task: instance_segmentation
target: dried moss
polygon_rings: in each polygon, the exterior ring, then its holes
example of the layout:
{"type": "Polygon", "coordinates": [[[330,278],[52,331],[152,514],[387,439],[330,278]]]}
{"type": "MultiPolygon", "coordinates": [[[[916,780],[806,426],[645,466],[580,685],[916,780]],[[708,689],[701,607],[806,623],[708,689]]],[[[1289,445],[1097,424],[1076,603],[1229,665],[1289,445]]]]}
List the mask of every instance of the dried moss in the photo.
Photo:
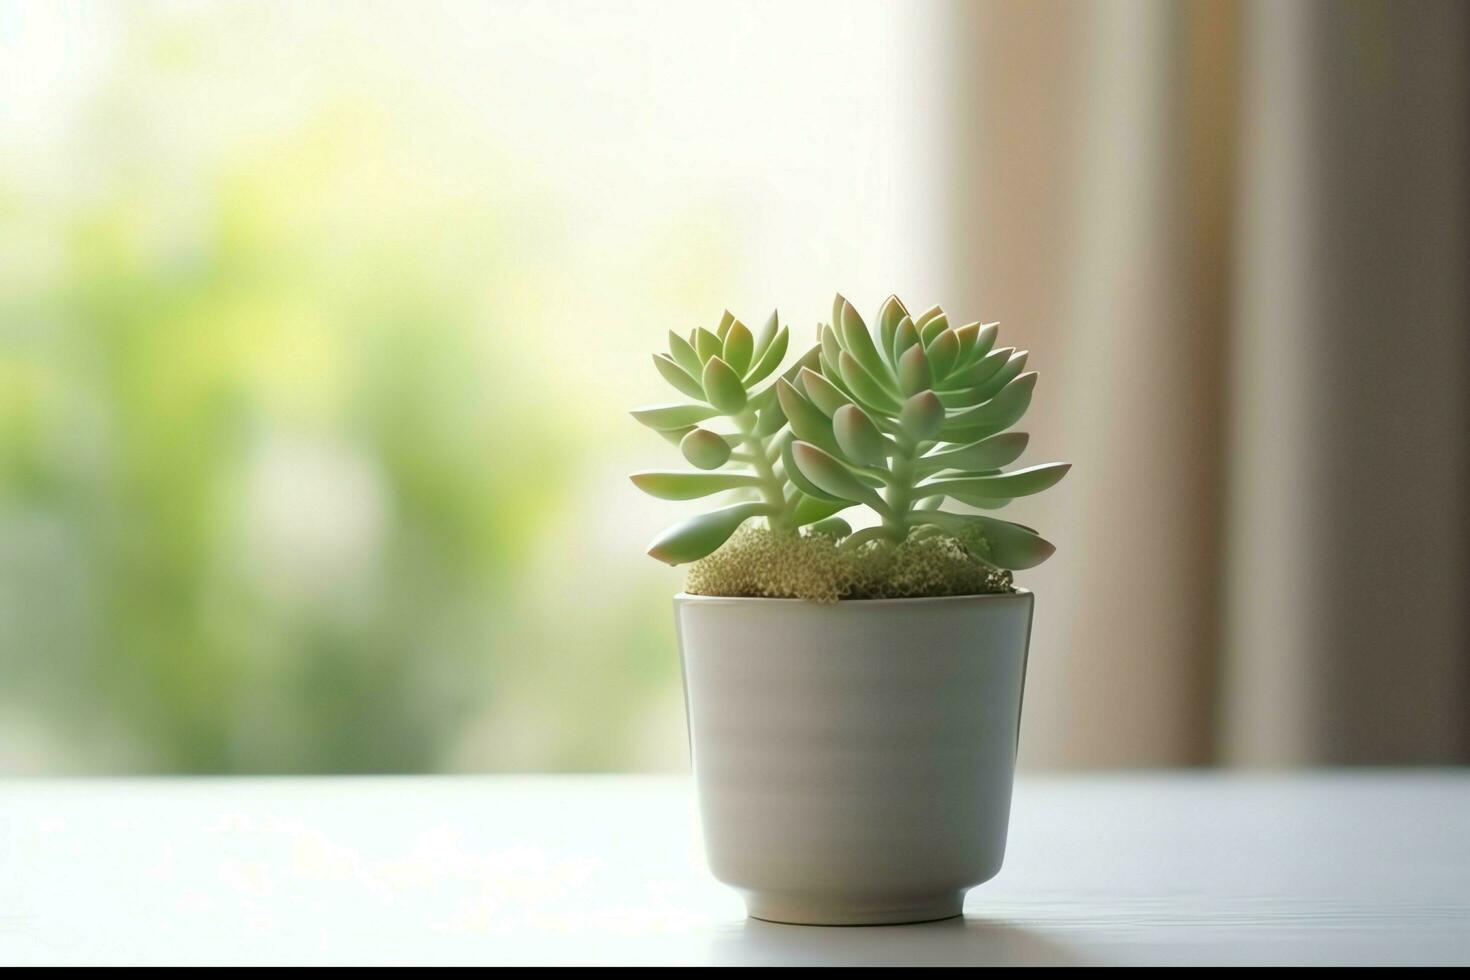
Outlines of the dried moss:
{"type": "Polygon", "coordinates": [[[981,559],[989,553],[982,537],[964,541],[930,528],[916,529],[903,543],[869,542],[854,548],[841,548],[837,538],[823,534],[788,535],[747,523],[718,551],[690,565],[685,589],[692,594],[734,597],[795,598],[821,602],[855,599],[909,598],[1015,592],[1010,572],[988,565],[981,559]]]}

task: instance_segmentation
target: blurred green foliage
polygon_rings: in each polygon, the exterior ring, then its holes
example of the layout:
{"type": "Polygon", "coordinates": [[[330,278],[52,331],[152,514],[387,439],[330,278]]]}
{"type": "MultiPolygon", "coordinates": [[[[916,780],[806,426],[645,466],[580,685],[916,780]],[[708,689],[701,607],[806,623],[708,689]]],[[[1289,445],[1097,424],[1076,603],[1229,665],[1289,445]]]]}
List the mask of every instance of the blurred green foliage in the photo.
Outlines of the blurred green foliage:
{"type": "Polygon", "coordinates": [[[563,561],[565,579],[532,581],[575,504],[566,488],[580,486],[597,430],[584,422],[603,410],[567,399],[538,326],[551,312],[536,305],[558,255],[535,238],[547,205],[535,192],[506,196],[507,163],[455,144],[454,127],[383,98],[383,88],[345,92],[330,73],[313,89],[308,59],[229,63],[230,17],[135,18],[50,157],[0,161],[0,737],[0,769],[52,771],[417,771],[456,767],[612,768],[630,764],[643,704],[677,689],[665,609],[669,589],[634,581],[561,623],[568,588],[576,589],[577,557],[563,561]],[[248,87],[288,68],[290,99],[263,125],[246,97],[222,94],[220,86],[248,87]],[[508,730],[535,745],[494,745],[508,730]]]}

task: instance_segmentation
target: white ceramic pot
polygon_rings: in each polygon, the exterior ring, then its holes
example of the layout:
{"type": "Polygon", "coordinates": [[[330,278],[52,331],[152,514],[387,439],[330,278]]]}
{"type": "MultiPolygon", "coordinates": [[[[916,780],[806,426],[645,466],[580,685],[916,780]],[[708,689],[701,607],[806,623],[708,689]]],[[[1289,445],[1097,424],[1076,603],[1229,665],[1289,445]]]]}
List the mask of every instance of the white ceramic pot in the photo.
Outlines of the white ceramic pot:
{"type": "Polygon", "coordinates": [[[1031,592],[1017,594],[896,600],[855,600],[825,605],[796,600],[724,598],[681,594],[675,601],[683,660],[691,748],[708,858],[715,877],[741,891],[752,917],[788,923],[846,925],[915,922],[961,915],[965,891],[997,874],[1004,855],[1033,599],[1031,592]]]}

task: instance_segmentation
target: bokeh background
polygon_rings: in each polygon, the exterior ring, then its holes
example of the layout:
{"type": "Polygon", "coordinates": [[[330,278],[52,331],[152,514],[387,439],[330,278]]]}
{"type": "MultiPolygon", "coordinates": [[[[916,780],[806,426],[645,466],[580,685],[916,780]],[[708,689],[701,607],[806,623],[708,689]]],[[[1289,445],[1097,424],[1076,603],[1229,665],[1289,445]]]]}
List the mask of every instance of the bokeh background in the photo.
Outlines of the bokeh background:
{"type": "Polygon", "coordinates": [[[803,337],[839,289],[867,310],[891,292],[967,319],[998,319],[1043,376],[1029,425],[1037,454],[1078,464],[1061,487],[1016,509],[1061,545],[1055,560],[1024,578],[1041,595],[1022,743],[1028,767],[1470,762],[1470,285],[1469,11],[1458,3],[535,2],[87,3],[0,0],[0,773],[337,772],[680,769],[686,752],[669,598],[682,577],[641,554],[669,509],[634,492],[622,474],[668,461],[668,447],[624,411],[665,396],[647,357],[668,330],[713,323],[725,307],[754,322],[776,307],[803,337]]]}

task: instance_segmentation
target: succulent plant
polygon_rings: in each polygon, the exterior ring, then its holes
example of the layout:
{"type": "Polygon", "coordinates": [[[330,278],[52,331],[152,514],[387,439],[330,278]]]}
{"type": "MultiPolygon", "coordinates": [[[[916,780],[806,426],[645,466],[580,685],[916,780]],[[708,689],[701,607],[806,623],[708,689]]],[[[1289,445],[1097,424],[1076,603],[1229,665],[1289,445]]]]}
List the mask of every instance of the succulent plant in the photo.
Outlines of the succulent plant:
{"type": "Polygon", "coordinates": [[[818,326],[818,343],[773,380],[787,352],[789,333],[774,312],[757,336],[727,311],[714,332],[698,327],[685,338],[670,331],[668,352],[654,355],[655,368],[690,401],[639,408],[632,415],[676,444],[694,471],[649,471],[631,477],[636,486],[655,497],[682,501],[726,492],[734,501],[670,527],[650,545],[649,554],[671,564],[695,561],[716,552],[746,521],[762,517],[772,535],[796,537],[802,528],[840,543],[845,552],[908,544],[928,534],[941,534],[961,543],[988,566],[1010,570],[1028,569],[1049,557],[1055,548],[1029,527],[984,515],[943,510],[947,500],[989,511],[1056,484],[1069,464],[1051,463],[1004,471],[1027,448],[1027,434],[1007,432],[1028,408],[1037,375],[1023,372],[1027,352],[996,347],[997,324],[953,326],[938,306],[914,319],[896,296],[884,302],[873,331],[841,295],[834,300],[832,323],[818,326]],[[854,533],[839,513],[860,504],[872,509],[882,522],[854,533]]]}
{"type": "Polygon", "coordinates": [[[1028,435],[1008,432],[1028,409],[1037,375],[1023,372],[1028,352],[995,347],[998,325],[974,323],[953,327],[937,305],[915,318],[895,296],[885,300],[873,331],[841,295],[834,300],[832,323],[819,327],[818,366],[805,365],[776,383],[777,397],[791,430],[781,447],[786,470],[795,486],[814,501],[836,507],[865,504],[879,515],[882,523],[847,536],[843,547],[857,547],[868,541],[904,542],[915,529],[932,529],[968,540],[983,539],[982,558],[1001,568],[1019,570],[1041,563],[1056,549],[1031,528],[988,516],[942,510],[947,500],[993,511],[1017,497],[1051,488],[1069,470],[1069,463],[1050,463],[1003,471],[1026,450],[1028,435]]]}
{"type": "Polygon", "coordinates": [[[677,446],[694,471],[651,471],[634,474],[631,480],[643,491],[661,499],[686,500],[727,492],[735,501],[672,526],[655,539],[648,552],[671,565],[697,560],[718,549],[747,519],[764,518],[772,531],[795,534],[799,528],[821,521],[847,505],[834,500],[818,500],[800,491],[789,479],[779,445],[787,423],[775,383],[789,383],[800,370],[819,366],[819,349],[814,346],[773,383],[766,381],[779,370],[789,348],[789,332],[774,311],[757,335],[726,310],[715,331],[697,328],[685,337],[670,331],[668,352],[653,355],[655,369],[688,401],[634,409],[633,417],[677,446]]]}

